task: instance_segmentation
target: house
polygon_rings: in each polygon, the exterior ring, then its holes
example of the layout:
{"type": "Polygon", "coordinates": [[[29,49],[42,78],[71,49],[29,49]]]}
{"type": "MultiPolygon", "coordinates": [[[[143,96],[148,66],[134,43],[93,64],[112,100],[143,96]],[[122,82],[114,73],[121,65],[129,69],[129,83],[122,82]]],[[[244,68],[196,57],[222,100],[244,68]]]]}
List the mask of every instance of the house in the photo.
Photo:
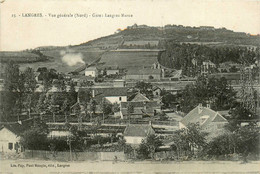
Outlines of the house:
{"type": "Polygon", "coordinates": [[[182,70],[177,70],[171,73],[171,81],[179,81],[182,77],[182,70]]]}
{"type": "Polygon", "coordinates": [[[96,67],[89,67],[85,69],[85,76],[96,77],[98,76],[98,71],[96,67]]]}
{"type": "Polygon", "coordinates": [[[180,129],[185,128],[187,128],[188,124],[193,123],[198,123],[203,131],[209,133],[208,138],[209,139],[215,137],[224,132],[224,127],[228,122],[220,113],[210,109],[210,105],[207,105],[207,107],[203,107],[202,104],[199,104],[199,105],[189,112],[179,123],[179,127],[180,129]]]}
{"type": "Polygon", "coordinates": [[[127,125],[124,131],[123,136],[124,134],[124,139],[126,140],[126,144],[129,144],[133,146],[136,146],[142,143],[142,139],[143,140],[149,135],[155,134],[155,132],[150,124],[146,125],[138,124],[131,124],[127,125]]]}
{"type": "Polygon", "coordinates": [[[135,93],[137,94],[132,95],[129,99],[129,101],[123,102],[120,103],[120,113],[121,119],[125,119],[130,117],[131,118],[141,118],[144,116],[154,116],[157,112],[161,111],[161,106],[160,102],[158,105],[158,101],[154,101],[150,100],[145,96],[139,92],[135,93]]]}
{"type": "Polygon", "coordinates": [[[111,75],[119,75],[119,69],[108,69],[107,68],[106,73],[108,76],[111,75]]]}
{"type": "Polygon", "coordinates": [[[148,98],[139,92],[137,92],[137,93],[129,98],[130,101],[133,102],[141,102],[150,101],[148,98]]]}
{"type": "Polygon", "coordinates": [[[209,60],[207,61],[203,61],[201,67],[201,73],[204,74],[209,74],[213,72],[214,72],[214,71],[216,67],[216,65],[212,62],[209,60]]]}
{"type": "Polygon", "coordinates": [[[161,91],[162,91],[159,87],[155,86],[153,86],[152,90],[154,98],[155,97],[160,97],[161,95],[161,91]]]}
{"type": "Polygon", "coordinates": [[[239,71],[239,70],[241,67],[241,65],[237,63],[235,63],[231,61],[227,61],[227,62],[220,63],[218,68],[217,68],[219,72],[235,72],[239,71]]]}
{"type": "Polygon", "coordinates": [[[142,68],[144,69],[128,69],[128,71],[126,73],[125,79],[128,80],[150,80],[154,79],[159,80],[162,78],[162,70],[160,69],[142,68]]]}
{"type": "Polygon", "coordinates": [[[0,150],[1,152],[10,153],[20,152],[21,151],[21,147],[19,143],[20,139],[21,129],[20,131],[20,126],[19,126],[15,124],[11,125],[5,125],[0,128],[0,150]]]}
{"type": "Polygon", "coordinates": [[[96,87],[80,88],[78,92],[83,91],[89,90],[91,93],[92,97],[97,103],[101,103],[104,98],[112,104],[116,103],[125,102],[127,101],[127,88],[125,87],[110,87],[102,86],[100,87],[96,87]]]}
{"type": "Polygon", "coordinates": [[[68,137],[73,136],[71,132],[66,130],[50,130],[47,136],[47,137],[51,139],[60,138],[64,138],[68,137]]]}
{"type": "Polygon", "coordinates": [[[156,101],[128,101],[126,102],[121,102],[120,105],[120,114],[122,119],[129,118],[141,118],[144,116],[150,116],[150,117],[155,115],[155,114],[161,110],[161,105],[156,101]]]}
{"type": "Polygon", "coordinates": [[[86,114],[84,102],[78,97],[77,100],[77,102],[71,106],[70,111],[71,111],[71,115],[76,115],[78,113],[82,114],[80,115],[85,115],[86,114]]]}

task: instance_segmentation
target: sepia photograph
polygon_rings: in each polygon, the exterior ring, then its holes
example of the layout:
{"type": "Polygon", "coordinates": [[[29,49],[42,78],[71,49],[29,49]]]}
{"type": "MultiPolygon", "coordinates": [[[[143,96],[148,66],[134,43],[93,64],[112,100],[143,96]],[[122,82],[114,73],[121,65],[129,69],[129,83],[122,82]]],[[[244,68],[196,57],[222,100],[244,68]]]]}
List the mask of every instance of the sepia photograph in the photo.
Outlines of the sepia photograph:
{"type": "Polygon", "coordinates": [[[260,0],[78,0],[0,0],[0,174],[91,174],[120,173],[139,174],[143,173],[202,174],[245,174],[260,174],[260,0]]]}

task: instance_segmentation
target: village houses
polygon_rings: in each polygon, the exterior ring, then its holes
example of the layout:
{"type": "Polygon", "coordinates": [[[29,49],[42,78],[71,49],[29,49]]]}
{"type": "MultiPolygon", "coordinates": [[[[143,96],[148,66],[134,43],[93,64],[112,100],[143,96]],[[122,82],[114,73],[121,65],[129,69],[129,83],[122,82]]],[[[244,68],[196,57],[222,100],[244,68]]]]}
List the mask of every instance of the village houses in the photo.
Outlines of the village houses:
{"type": "Polygon", "coordinates": [[[140,145],[145,138],[150,135],[155,134],[155,132],[150,124],[145,125],[137,124],[131,124],[127,125],[124,131],[123,136],[124,134],[124,139],[126,140],[126,144],[130,144],[130,145],[135,147],[136,146],[140,145]]]}
{"type": "Polygon", "coordinates": [[[120,104],[120,115],[122,119],[131,118],[142,118],[145,116],[153,117],[156,113],[161,111],[161,104],[156,101],[150,100],[145,96],[139,92],[138,93],[134,95],[134,96],[130,101],[122,102],[120,104]]]}
{"type": "Polygon", "coordinates": [[[179,123],[179,127],[180,129],[185,128],[187,128],[188,124],[193,123],[198,123],[203,131],[208,133],[208,139],[214,138],[215,137],[223,133],[224,131],[224,127],[228,122],[220,113],[210,109],[210,105],[208,103],[206,107],[202,106],[202,104],[199,104],[199,105],[189,112],[179,123]]]}
{"type": "Polygon", "coordinates": [[[98,76],[98,71],[96,67],[89,67],[85,69],[85,76],[96,77],[98,76]]]}
{"type": "Polygon", "coordinates": [[[16,124],[12,124],[14,125],[5,125],[0,128],[0,144],[1,152],[8,153],[12,152],[15,153],[19,152],[21,151],[21,147],[19,143],[20,139],[20,134],[21,132],[18,125],[16,124]]]}

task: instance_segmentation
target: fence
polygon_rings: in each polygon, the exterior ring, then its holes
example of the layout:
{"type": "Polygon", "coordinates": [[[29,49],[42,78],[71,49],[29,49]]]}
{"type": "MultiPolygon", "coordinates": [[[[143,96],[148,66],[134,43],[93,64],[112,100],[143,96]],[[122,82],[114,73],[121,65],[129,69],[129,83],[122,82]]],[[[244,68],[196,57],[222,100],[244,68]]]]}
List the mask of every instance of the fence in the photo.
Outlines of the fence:
{"type": "Polygon", "coordinates": [[[85,161],[89,160],[93,161],[100,160],[107,161],[111,161],[115,159],[115,155],[117,158],[117,160],[122,161],[126,160],[126,156],[125,156],[124,152],[72,152],[70,155],[70,152],[57,152],[46,151],[32,150],[28,150],[24,152],[23,153],[22,157],[26,159],[30,158],[43,159],[47,159],[63,161],[67,161],[72,160],[70,159],[77,161],[85,161]]]}

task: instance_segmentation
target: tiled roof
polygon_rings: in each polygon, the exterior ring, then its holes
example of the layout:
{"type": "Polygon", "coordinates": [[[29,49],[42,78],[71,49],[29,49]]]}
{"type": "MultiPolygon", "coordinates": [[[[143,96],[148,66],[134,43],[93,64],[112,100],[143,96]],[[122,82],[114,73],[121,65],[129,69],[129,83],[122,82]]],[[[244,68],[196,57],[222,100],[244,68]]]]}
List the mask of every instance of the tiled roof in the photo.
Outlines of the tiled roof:
{"type": "Polygon", "coordinates": [[[135,102],[144,101],[149,101],[149,99],[145,96],[139,92],[136,94],[135,95],[131,101],[135,102]]]}
{"type": "Polygon", "coordinates": [[[162,89],[157,86],[153,86],[152,90],[154,91],[158,89],[160,90],[162,89]]]}
{"type": "Polygon", "coordinates": [[[131,124],[127,125],[124,132],[124,136],[132,136],[141,137],[145,137],[152,134],[155,134],[155,132],[152,127],[151,125],[147,125],[135,124],[131,124]]]}
{"type": "Polygon", "coordinates": [[[184,117],[180,122],[186,126],[190,123],[196,123],[201,121],[201,117],[204,116],[208,116],[208,118],[203,122],[201,126],[204,127],[208,125],[208,124],[214,120],[214,122],[227,122],[227,120],[217,112],[216,112],[209,108],[200,106],[197,106],[184,117]]]}
{"type": "Polygon", "coordinates": [[[95,67],[89,67],[84,70],[86,71],[93,71],[98,69],[95,67]]]}
{"type": "Polygon", "coordinates": [[[5,128],[12,132],[18,136],[21,135],[22,131],[23,133],[23,129],[21,125],[17,123],[13,124],[7,124],[0,126],[0,130],[3,130],[1,129],[5,128]]]}
{"type": "Polygon", "coordinates": [[[130,101],[126,102],[121,102],[121,111],[123,115],[127,115],[128,114],[127,107],[130,102],[133,107],[134,112],[130,114],[133,115],[138,115],[149,114],[153,114],[155,109],[159,109],[160,107],[160,105],[156,102],[158,101],[153,101],[139,102],[135,102],[130,101]]]}
{"type": "Polygon", "coordinates": [[[108,97],[115,96],[113,97],[119,96],[117,97],[122,96],[127,96],[127,88],[125,87],[94,87],[90,88],[80,88],[79,91],[91,90],[91,94],[92,96],[94,92],[94,99],[98,102],[100,102],[104,97],[108,97]]]}
{"type": "Polygon", "coordinates": [[[143,106],[150,107],[158,107],[158,105],[157,101],[145,101],[147,102],[140,101],[136,102],[130,101],[126,102],[121,102],[121,107],[123,108],[127,108],[127,106],[130,102],[131,104],[134,108],[141,107],[145,107],[143,106]]]}

